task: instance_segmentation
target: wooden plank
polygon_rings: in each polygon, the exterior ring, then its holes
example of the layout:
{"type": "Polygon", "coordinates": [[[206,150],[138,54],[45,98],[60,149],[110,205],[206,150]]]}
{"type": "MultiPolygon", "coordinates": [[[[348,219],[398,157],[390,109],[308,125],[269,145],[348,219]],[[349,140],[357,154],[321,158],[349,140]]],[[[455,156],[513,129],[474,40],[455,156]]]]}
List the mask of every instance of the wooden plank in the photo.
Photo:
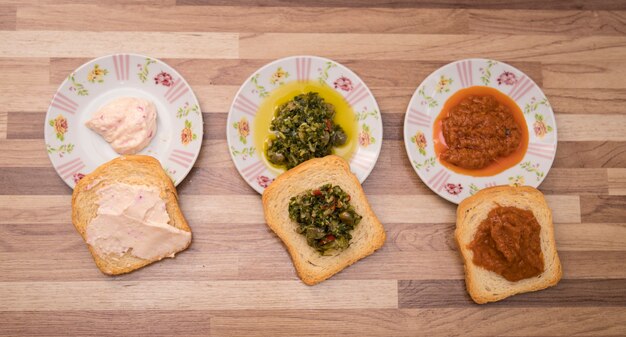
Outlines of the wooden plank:
{"type": "Polygon", "coordinates": [[[626,251],[626,223],[582,223],[578,224],[555,224],[555,236],[558,252],[573,251],[626,251]]]}
{"type": "Polygon", "coordinates": [[[6,139],[7,137],[7,131],[8,117],[8,113],[4,111],[0,111],[0,140],[2,139],[6,139]]]}
{"type": "Polygon", "coordinates": [[[281,32],[299,33],[301,32],[340,33],[465,33],[468,28],[468,14],[467,10],[449,9],[388,9],[324,7],[299,8],[287,7],[269,7],[213,6],[209,7],[187,6],[155,7],[137,6],[94,5],[67,5],[20,7],[17,12],[17,30],[58,30],[133,31],[181,31],[180,23],[184,22],[184,32],[204,32],[208,31],[231,32],[281,32]],[[280,19],[275,16],[277,12],[281,13],[280,19]],[[137,12],[143,12],[142,16],[136,16],[137,12]],[[96,17],[91,13],[99,13],[96,17]]]}
{"type": "Polygon", "coordinates": [[[561,89],[572,88],[599,89],[599,88],[622,89],[626,89],[626,83],[622,80],[626,75],[626,63],[618,62],[594,62],[590,63],[542,63],[542,72],[544,81],[543,86],[547,88],[557,88],[561,89]]]}
{"type": "Polygon", "coordinates": [[[626,195],[626,169],[622,168],[612,168],[607,170],[608,174],[608,185],[609,195],[626,195]]]}
{"type": "Polygon", "coordinates": [[[563,272],[563,279],[626,279],[626,270],[618,265],[623,265],[623,261],[626,257],[626,251],[560,251],[559,256],[561,261],[563,272]],[[611,269],[613,268],[623,269],[620,271],[611,269]],[[621,258],[622,262],[618,262],[621,258]]]}
{"type": "MultiPolygon", "coordinates": [[[[594,168],[552,168],[540,186],[540,190],[546,194],[574,194],[579,195],[602,194],[608,194],[609,186],[607,180],[607,170],[594,168]]],[[[531,181],[536,182],[540,177],[527,180],[528,185],[531,181]]]]}
{"type": "Polygon", "coordinates": [[[5,4],[0,4],[0,30],[16,30],[16,8],[17,7],[5,4]]]}
{"type": "Polygon", "coordinates": [[[624,35],[626,31],[626,13],[618,11],[591,11],[569,10],[513,10],[509,9],[495,10],[474,9],[469,12],[470,34],[522,34],[569,35],[624,35]]]}
{"type": "Polygon", "coordinates": [[[58,175],[52,166],[47,167],[25,168],[16,167],[8,168],[0,168],[0,195],[71,195],[72,191],[58,175]]]}
{"type": "MultiPolygon", "coordinates": [[[[48,58],[0,58],[0,68],[3,72],[3,86],[9,86],[17,84],[24,85],[33,85],[48,84],[49,79],[50,61],[48,58]]],[[[65,77],[69,74],[65,74],[65,77]]]]}
{"type": "Polygon", "coordinates": [[[574,168],[618,168],[626,166],[626,142],[596,141],[575,142],[573,141],[559,141],[557,148],[556,157],[552,167],[574,168]]]}
{"type": "Polygon", "coordinates": [[[626,125],[626,114],[604,115],[586,115],[580,114],[574,115],[558,114],[557,112],[556,116],[558,132],[558,137],[559,141],[622,141],[626,140],[626,134],[623,130],[626,125]]]}
{"type": "Polygon", "coordinates": [[[244,179],[240,175],[234,166],[234,164],[229,167],[209,168],[194,168],[189,174],[187,178],[178,185],[177,189],[180,195],[244,195],[257,196],[258,192],[250,187],[244,179]]]}
{"type": "Polygon", "coordinates": [[[5,42],[0,46],[0,57],[95,57],[113,53],[131,50],[136,53],[160,57],[236,58],[238,54],[238,33],[216,33],[206,32],[186,33],[174,32],[170,33],[152,32],[94,32],[46,31],[0,31],[0,40],[5,42]],[[95,45],[92,41],[98,41],[95,45]]]}
{"type": "Polygon", "coordinates": [[[21,85],[18,82],[11,85],[0,84],[0,88],[4,94],[0,96],[0,111],[11,112],[9,111],[32,112],[39,112],[39,113],[47,111],[50,102],[60,83],[52,85],[48,84],[43,84],[21,85]],[[23,94],[28,92],[28,95],[23,94]]]}
{"type": "Polygon", "coordinates": [[[220,5],[257,6],[285,6],[308,7],[324,6],[357,7],[385,7],[402,8],[407,7],[414,8],[466,8],[505,9],[539,9],[543,10],[556,9],[566,10],[571,9],[581,10],[602,9],[613,10],[626,9],[626,5],[617,0],[600,0],[596,1],[574,0],[556,0],[550,1],[530,0],[485,0],[481,1],[463,0],[445,0],[441,1],[423,0],[345,0],[338,1],[328,0],[309,0],[294,2],[282,0],[177,0],[177,5],[185,5],[208,6],[220,5]]]}
{"type": "Polygon", "coordinates": [[[168,336],[177,335],[193,337],[210,336],[210,312],[193,310],[170,311],[156,310],[143,311],[122,310],[118,311],[64,311],[42,312],[33,311],[11,312],[0,312],[0,319],[3,323],[0,327],[0,336],[20,336],[27,337],[56,336],[60,337],[71,336],[107,336],[116,337],[125,335],[130,336],[168,336]]]}
{"type": "Polygon", "coordinates": [[[510,60],[525,61],[560,62],[566,58],[569,62],[622,61],[626,58],[626,38],[621,36],[582,36],[568,37],[556,35],[538,35],[534,36],[524,35],[488,35],[489,43],[484,43],[485,35],[385,34],[321,34],[262,33],[260,34],[240,34],[239,57],[244,58],[275,58],[298,54],[316,54],[334,58],[368,59],[379,60],[393,60],[397,59],[412,60],[448,61],[465,58],[472,54],[504,61],[510,60]]]}
{"type": "Polygon", "coordinates": [[[43,139],[31,140],[4,140],[0,139],[0,167],[18,167],[27,165],[31,167],[47,167],[50,165],[50,161],[47,155],[45,144],[43,139]]]}
{"type": "MultiPolygon", "coordinates": [[[[70,4],[101,4],[102,2],[98,0],[3,0],[4,3],[12,5],[27,6],[32,6],[70,4]]],[[[141,4],[145,5],[158,6],[172,6],[176,4],[176,0],[132,0],[132,3],[137,5],[141,4]]],[[[120,5],[127,4],[130,2],[126,0],[110,0],[106,3],[113,5],[120,5]]]]}
{"type": "Polygon", "coordinates": [[[44,126],[47,125],[44,112],[12,112],[4,113],[8,116],[6,122],[7,128],[6,139],[42,139],[44,136],[44,126]]]}
{"type": "Polygon", "coordinates": [[[612,196],[592,195],[580,196],[581,206],[581,219],[585,222],[593,222],[606,223],[623,222],[626,218],[626,196],[612,196]]]}
{"type": "Polygon", "coordinates": [[[547,96],[554,110],[562,113],[575,114],[618,114],[623,112],[623,107],[626,102],[626,90],[622,89],[611,89],[591,90],[584,88],[551,88],[543,87],[542,89],[547,96]]]}
{"type": "Polygon", "coordinates": [[[397,281],[374,280],[370,281],[328,281],[315,287],[310,287],[298,281],[277,281],[260,283],[253,281],[150,281],[136,282],[132,281],[54,282],[0,282],[0,293],[3,300],[0,304],[1,311],[99,310],[184,310],[192,308],[196,310],[292,309],[356,309],[397,308],[397,281]]]}
{"type": "Polygon", "coordinates": [[[176,334],[187,336],[338,336],[414,336],[418,335],[439,336],[450,336],[450,332],[459,329],[469,336],[570,336],[569,332],[578,336],[615,336],[623,334],[626,330],[622,318],[626,312],[625,308],[588,308],[582,307],[560,308],[537,308],[531,311],[524,308],[513,308],[509,310],[491,305],[481,307],[408,309],[396,309],[252,310],[225,311],[191,310],[168,311],[164,310],[136,311],[131,310],[107,311],[90,310],[41,312],[37,311],[0,312],[0,321],[8,323],[0,326],[0,336],[65,336],[70,335],[93,336],[145,335],[156,336],[169,336],[176,334]],[[530,327],[539,328],[534,332],[530,327]],[[308,330],[302,327],[315,327],[308,330]],[[523,334],[515,334],[518,330],[523,334]]]}
{"type": "Polygon", "coordinates": [[[216,313],[211,320],[211,332],[216,335],[272,336],[313,336],[318,335],[343,336],[448,336],[452,335],[475,336],[570,336],[574,335],[595,336],[616,336],[626,334],[626,324],[623,319],[626,309],[617,307],[613,308],[521,308],[502,308],[490,306],[475,306],[467,308],[437,308],[393,310],[323,311],[264,311],[224,312],[216,313]],[[301,327],[316,327],[312,331],[301,327]]]}
{"type": "MultiPolygon", "coordinates": [[[[517,295],[489,305],[491,307],[507,308],[520,307],[626,307],[626,279],[616,279],[614,280],[562,280],[555,286],[545,290],[517,295]]],[[[406,281],[399,281],[398,286],[399,308],[436,308],[459,307],[474,307],[475,305],[468,294],[463,280],[410,280],[406,281]]]]}

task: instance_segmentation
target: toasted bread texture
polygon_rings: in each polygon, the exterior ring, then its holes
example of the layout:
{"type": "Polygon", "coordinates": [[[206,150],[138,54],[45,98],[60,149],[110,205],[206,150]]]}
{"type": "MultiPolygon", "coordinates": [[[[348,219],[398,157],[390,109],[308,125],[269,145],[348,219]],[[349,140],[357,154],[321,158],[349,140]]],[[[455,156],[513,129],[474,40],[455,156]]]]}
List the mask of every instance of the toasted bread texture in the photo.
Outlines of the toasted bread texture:
{"type": "Polygon", "coordinates": [[[496,186],[482,190],[461,202],[457,210],[457,215],[455,236],[458,247],[464,261],[466,287],[472,299],[479,304],[498,301],[516,294],[540,290],[557,284],[562,277],[562,269],[556,248],[551,210],[549,208],[542,193],[535,188],[529,187],[496,186]],[[540,236],[541,246],[544,262],[544,271],[540,275],[514,282],[509,281],[500,275],[496,273],[475,265],[472,261],[473,257],[473,251],[467,247],[472,241],[479,225],[487,216],[490,211],[497,206],[511,206],[532,211],[541,228],[540,236]]]}
{"type": "MultiPolygon", "coordinates": [[[[96,191],[111,184],[120,183],[156,187],[160,192],[159,196],[165,203],[170,225],[187,232],[191,231],[178,205],[178,198],[176,190],[171,180],[163,170],[158,160],[150,156],[138,155],[126,155],[114,159],[102,165],[79,181],[74,189],[72,197],[72,221],[76,229],[86,242],[87,227],[97,214],[99,197],[96,191]]],[[[98,268],[104,273],[110,275],[116,275],[130,272],[162,259],[168,256],[159,256],[150,260],[142,259],[134,256],[127,252],[122,255],[110,254],[104,257],[99,256],[90,245],[87,245],[98,268]]],[[[186,249],[189,245],[176,252],[170,252],[173,254],[186,249]]]]}
{"type": "Polygon", "coordinates": [[[384,228],[372,210],[367,200],[364,192],[356,176],[351,173],[348,163],[340,157],[332,155],[321,158],[311,159],[280,175],[263,193],[263,204],[266,222],[282,241],[290,254],[298,275],[305,284],[313,285],[325,280],[359,260],[371,254],[383,246],[386,236],[384,228]],[[290,219],[288,207],[291,198],[311,189],[315,189],[329,183],[339,186],[352,197],[350,203],[363,218],[351,233],[350,247],[331,256],[324,256],[307,244],[305,236],[296,232],[298,224],[290,219]]]}

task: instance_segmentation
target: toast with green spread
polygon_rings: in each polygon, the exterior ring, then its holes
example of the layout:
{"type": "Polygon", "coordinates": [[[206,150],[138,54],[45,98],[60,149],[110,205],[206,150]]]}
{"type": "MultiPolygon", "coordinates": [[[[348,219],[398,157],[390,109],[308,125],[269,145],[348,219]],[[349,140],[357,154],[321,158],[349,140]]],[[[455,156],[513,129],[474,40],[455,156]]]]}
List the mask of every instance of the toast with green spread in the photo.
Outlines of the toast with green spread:
{"type": "Polygon", "coordinates": [[[357,178],[350,170],[348,163],[338,156],[332,155],[321,158],[311,159],[280,175],[263,193],[263,205],[266,222],[270,229],[280,238],[290,254],[298,275],[305,284],[313,285],[323,281],[370,254],[383,246],[386,236],[384,228],[372,210],[357,178]],[[312,203],[319,198],[319,204],[312,203]],[[312,224],[318,224],[318,229],[312,224]]]}
{"type": "Polygon", "coordinates": [[[464,262],[466,288],[472,299],[479,304],[498,301],[516,294],[540,290],[557,284],[562,277],[562,270],[556,248],[551,210],[548,206],[542,193],[536,189],[531,187],[496,186],[482,190],[461,202],[457,209],[457,214],[455,238],[464,262]],[[512,207],[531,211],[540,226],[539,238],[543,260],[543,271],[539,275],[515,281],[509,281],[499,274],[476,265],[473,261],[474,253],[470,246],[482,221],[486,219],[491,211],[497,206],[506,207],[512,207]]]}
{"type": "MultiPolygon", "coordinates": [[[[130,272],[167,257],[172,257],[177,253],[187,248],[191,241],[191,231],[178,205],[178,196],[175,188],[171,180],[162,168],[158,160],[150,156],[138,155],[126,155],[114,159],[102,165],[79,181],[74,189],[72,197],[72,221],[76,229],[86,242],[97,266],[104,273],[110,275],[116,275],[130,272]],[[185,236],[188,240],[183,247],[162,252],[155,256],[145,259],[133,255],[132,249],[123,253],[115,254],[100,254],[88,241],[88,233],[90,225],[98,215],[102,196],[99,192],[111,187],[116,184],[124,184],[121,186],[135,186],[143,190],[154,191],[153,195],[158,194],[157,198],[161,199],[164,203],[155,198],[165,209],[168,220],[167,225],[174,227],[173,231],[184,231],[185,236]]],[[[164,241],[155,240],[149,247],[155,247],[164,241]]],[[[140,231],[137,236],[140,240],[144,237],[140,231]]],[[[151,208],[148,212],[154,213],[151,208]]],[[[127,218],[120,221],[124,223],[127,218]]],[[[106,221],[105,226],[110,225],[106,221]]],[[[165,234],[166,239],[169,234],[165,234]]],[[[120,199],[116,196],[112,197],[120,199]]]]}

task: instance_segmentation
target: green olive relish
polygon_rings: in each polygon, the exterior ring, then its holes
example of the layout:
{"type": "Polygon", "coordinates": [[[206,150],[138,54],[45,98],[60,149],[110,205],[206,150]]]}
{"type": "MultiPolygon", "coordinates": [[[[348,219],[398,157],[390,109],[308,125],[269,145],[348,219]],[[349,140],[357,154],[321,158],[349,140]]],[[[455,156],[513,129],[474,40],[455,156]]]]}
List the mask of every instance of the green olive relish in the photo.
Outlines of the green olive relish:
{"type": "Polygon", "coordinates": [[[325,256],[335,250],[340,251],[349,247],[349,242],[352,237],[350,233],[362,218],[349,203],[351,197],[341,187],[330,184],[326,184],[317,189],[309,190],[297,196],[291,198],[289,205],[289,217],[298,224],[297,232],[306,236],[308,244],[325,256]]]}
{"type": "Polygon", "coordinates": [[[268,141],[266,157],[273,165],[285,166],[290,169],[307,160],[325,156],[331,154],[333,146],[340,146],[346,143],[347,137],[341,126],[334,124],[333,119],[335,115],[334,106],[325,102],[316,92],[309,92],[294,97],[291,101],[281,105],[277,108],[275,116],[271,122],[270,129],[275,134],[275,138],[268,141]]]}

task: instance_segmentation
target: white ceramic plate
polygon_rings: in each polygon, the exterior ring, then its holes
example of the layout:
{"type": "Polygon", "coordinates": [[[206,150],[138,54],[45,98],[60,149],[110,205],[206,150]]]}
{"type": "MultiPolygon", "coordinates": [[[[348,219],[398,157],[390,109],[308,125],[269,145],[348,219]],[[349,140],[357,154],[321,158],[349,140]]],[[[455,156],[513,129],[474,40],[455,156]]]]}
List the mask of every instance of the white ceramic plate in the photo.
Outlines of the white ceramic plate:
{"type": "Polygon", "coordinates": [[[251,75],[242,85],[237,93],[229,111],[227,127],[227,137],[231,156],[240,174],[253,189],[260,193],[284,170],[279,170],[264,163],[262,151],[254,143],[254,130],[255,116],[264,99],[281,86],[293,81],[316,81],[328,86],[339,93],[355,112],[355,122],[358,126],[358,143],[349,160],[351,169],[361,182],[365,180],[374,167],[381,149],[383,131],[380,111],[375,99],[366,85],[356,74],[346,67],[329,59],[312,56],[295,56],[277,60],[262,67],[251,75]]]}
{"type": "Polygon", "coordinates": [[[175,184],[179,184],[191,169],[199,153],[202,141],[203,125],[202,115],[198,101],[190,87],[177,71],[159,60],[141,55],[127,54],[118,54],[101,57],[87,62],[71,73],[58,89],[51,102],[46,117],[44,134],[47,151],[52,163],[60,177],[72,188],[80,178],[102,164],[118,156],[108,143],[100,136],[85,126],[92,114],[109,101],[124,96],[133,96],[151,100],[157,108],[157,132],[150,144],[139,153],[157,158],[175,184]]]}
{"type": "Polygon", "coordinates": [[[499,185],[526,185],[538,187],[546,176],[554,161],[557,144],[557,130],[553,111],[545,95],[532,79],[519,70],[505,63],[487,59],[467,59],[454,62],[444,66],[434,72],[423,81],[416,90],[406,111],[404,126],[404,141],[408,155],[414,169],[425,184],[438,195],[454,203],[458,203],[483,188],[499,185]],[[433,125],[447,99],[459,90],[471,86],[486,86],[496,89],[512,98],[523,111],[529,134],[529,145],[524,157],[518,164],[496,175],[485,177],[476,177],[465,175],[452,171],[441,164],[435,153],[433,143],[433,125]]]}

